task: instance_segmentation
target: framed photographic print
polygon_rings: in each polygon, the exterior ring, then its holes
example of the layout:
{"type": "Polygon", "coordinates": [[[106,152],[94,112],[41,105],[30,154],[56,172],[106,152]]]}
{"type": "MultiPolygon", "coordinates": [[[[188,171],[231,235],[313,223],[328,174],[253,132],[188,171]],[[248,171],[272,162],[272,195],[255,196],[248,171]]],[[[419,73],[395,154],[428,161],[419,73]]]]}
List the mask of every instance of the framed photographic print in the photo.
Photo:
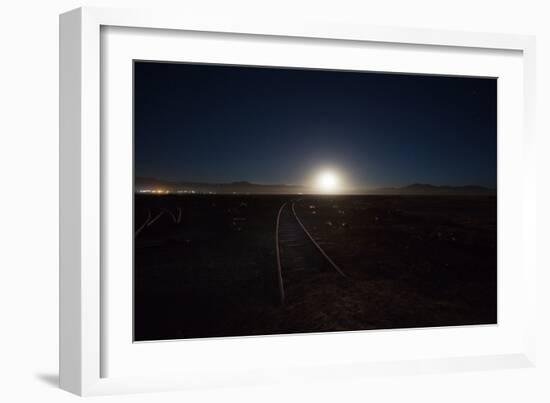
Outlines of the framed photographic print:
{"type": "Polygon", "coordinates": [[[85,8],[61,15],[61,150],[60,379],[62,387],[78,394],[99,394],[267,382],[297,378],[328,379],[334,376],[408,373],[530,366],[534,363],[533,324],[535,272],[532,137],[534,70],[534,39],[527,36],[345,26],[336,24],[276,24],[265,21],[218,22],[146,12],[85,8]]]}
{"type": "Polygon", "coordinates": [[[497,324],[497,78],[488,78],[229,65],[134,61],[134,341],[439,326],[497,324]]]}

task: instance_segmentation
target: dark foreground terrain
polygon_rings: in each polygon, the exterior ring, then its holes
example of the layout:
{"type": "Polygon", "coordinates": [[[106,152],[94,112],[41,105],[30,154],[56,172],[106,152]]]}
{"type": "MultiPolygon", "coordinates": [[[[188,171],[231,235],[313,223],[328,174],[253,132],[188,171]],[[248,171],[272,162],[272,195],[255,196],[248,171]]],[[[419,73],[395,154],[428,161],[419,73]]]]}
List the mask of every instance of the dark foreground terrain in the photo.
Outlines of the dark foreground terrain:
{"type": "Polygon", "coordinates": [[[441,326],[497,323],[497,269],[496,196],[311,196],[231,195],[135,195],[134,321],[135,341],[187,338],[441,326]],[[281,210],[278,241],[281,266],[278,266],[276,225],[278,213],[285,201],[287,205],[281,210]],[[305,228],[333,263],[324,257],[300,226],[305,228]]]}

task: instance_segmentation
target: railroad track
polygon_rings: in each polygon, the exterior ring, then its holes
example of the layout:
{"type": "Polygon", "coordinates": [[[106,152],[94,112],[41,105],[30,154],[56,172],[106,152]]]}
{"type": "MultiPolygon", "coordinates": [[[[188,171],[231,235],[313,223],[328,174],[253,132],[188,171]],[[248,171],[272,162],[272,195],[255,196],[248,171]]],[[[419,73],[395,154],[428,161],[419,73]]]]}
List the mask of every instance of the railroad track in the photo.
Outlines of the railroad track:
{"type": "Polygon", "coordinates": [[[314,278],[322,273],[325,274],[329,272],[336,276],[347,277],[337,264],[332,260],[313,237],[303,224],[296,212],[294,202],[286,202],[279,208],[276,224],[276,250],[279,297],[281,304],[287,298],[285,286],[294,283],[307,283],[308,278],[314,278]]]}
{"type": "Polygon", "coordinates": [[[146,219],[135,231],[134,236],[135,238],[148,227],[150,227],[156,223],[165,214],[169,216],[174,224],[178,225],[181,223],[182,215],[182,211],[181,207],[177,207],[175,215],[170,209],[164,208],[160,209],[160,210],[157,214],[153,216],[151,208],[148,210],[146,219]]]}

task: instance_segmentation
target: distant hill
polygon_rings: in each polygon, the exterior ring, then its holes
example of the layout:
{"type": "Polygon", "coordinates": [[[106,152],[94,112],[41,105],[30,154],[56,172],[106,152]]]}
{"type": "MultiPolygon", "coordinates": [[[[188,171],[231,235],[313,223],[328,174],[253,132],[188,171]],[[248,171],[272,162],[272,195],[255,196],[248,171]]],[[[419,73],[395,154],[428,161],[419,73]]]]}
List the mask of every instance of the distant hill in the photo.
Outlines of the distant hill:
{"type": "Polygon", "coordinates": [[[366,192],[370,194],[388,194],[411,195],[433,195],[437,194],[448,195],[455,194],[459,195],[462,194],[466,195],[483,194],[496,194],[496,190],[485,187],[472,185],[460,186],[437,186],[429,184],[421,184],[418,183],[402,187],[391,187],[372,189],[366,192]]]}
{"type": "MultiPolygon", "coordinates": [[[[135,184],[136,191],[158,189],[167,190],[171,192],[176,192],[217,193],[223,194],[240,193],[263,194],[312,194],[316,193],[314,189],[304,186],[279,184],[271,185],[258,184],[242,181],[227,183],[180,182],[172,181],[166,181],[148,177],[135,177],[135,184]]],[[[388,187],[369,189],[363,191],[359,190],[351,191],[350,194],[397,195],[477,195],[485,194],[487,195],[496,194],[496,190],[484,187],[471,185],[465,186],[438,186],[427,184],[421,184],[418,183],[402,187],[388,187]]]]}

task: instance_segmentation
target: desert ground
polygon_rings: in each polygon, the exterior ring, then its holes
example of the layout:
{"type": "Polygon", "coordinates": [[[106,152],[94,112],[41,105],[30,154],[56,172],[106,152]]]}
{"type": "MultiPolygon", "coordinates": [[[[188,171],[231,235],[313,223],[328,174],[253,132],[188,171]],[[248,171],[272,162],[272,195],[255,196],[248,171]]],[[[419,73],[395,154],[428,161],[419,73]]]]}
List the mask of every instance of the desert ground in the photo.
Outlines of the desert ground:
{"type": "Polygon", "coordinates": [[[221,195],[135,195],[134,315],[134,337],[136,341],[213,337],[466,325],[493,324],[497,322],[497,205],[495,196],[374,196],[221,195]]]}

